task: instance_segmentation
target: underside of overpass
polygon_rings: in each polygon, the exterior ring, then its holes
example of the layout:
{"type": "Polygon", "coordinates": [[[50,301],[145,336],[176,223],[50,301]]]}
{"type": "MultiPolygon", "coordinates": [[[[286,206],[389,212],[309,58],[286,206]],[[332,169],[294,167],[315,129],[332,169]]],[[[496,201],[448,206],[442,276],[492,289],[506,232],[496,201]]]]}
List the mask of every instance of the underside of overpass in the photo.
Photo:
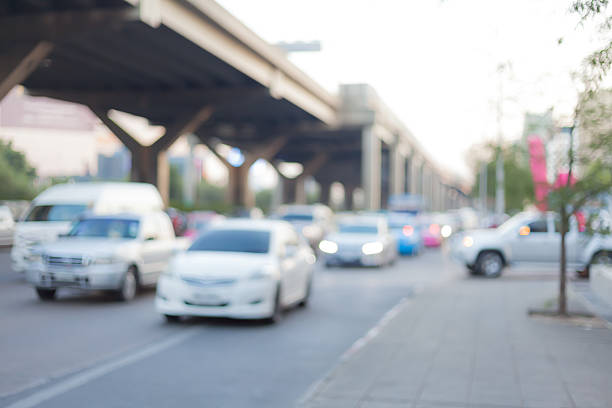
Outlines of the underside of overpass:
{"type": "Polygon", "coordinates": [[[304,172],[294,180],[284,180],[293,192],[286,200],[304,202],[303,184],[306,177],[313,176],[326,192],[334,181],[343,182],[346,192],[363,187],[366,207],[375,209],[385,205],[388,195],[410,192],[426,195],[432,209],[447,208],[448,183],[412,137],[366,85],[349,85],[341,87],[340,98],[334,97],[290,63],[282,53],[266,43],[212,0],[8,0],[0,4],[0,100],[16,85],[21,83],[30,94],[56,98],[87,105],[132,153],[132,180],[155,183],[166,200],[169,192],[169,172],[165,151],[182,135],[194,134],[215,152],[214,145],[219,142],[238,147],[245,152],[246,160],[241,167],[232,167],[226,162],[230,177],[229,196],[232,203],[244,206],[255,205],[248,188],[247,170],[256,159],[262,158],[274,164],[282,161],[303,163],[304,172]],[[145,145],[109,117],[111,109],[147,118],[151,124],[165,126],[165,134],[151,145],[145,145]]]}

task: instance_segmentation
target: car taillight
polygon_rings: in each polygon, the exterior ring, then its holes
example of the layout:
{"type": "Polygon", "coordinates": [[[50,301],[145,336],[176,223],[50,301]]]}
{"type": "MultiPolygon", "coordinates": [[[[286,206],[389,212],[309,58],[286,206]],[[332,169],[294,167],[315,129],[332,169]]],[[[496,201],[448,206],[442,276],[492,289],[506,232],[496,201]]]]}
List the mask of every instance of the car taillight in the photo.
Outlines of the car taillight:
{"type": "Polygon", "coordinates": [[[402,229],[403,235],[407,236],[407,237],[412,235],[414,231],[414,228],[410,225],[405,225],[402,229]]]}
{"type": "Polygon", "coordinates": [[[431,224],[429,228],[429,232],[433,235],[438,235],[440,231],[440,226],[437,224],[431,224]]]}

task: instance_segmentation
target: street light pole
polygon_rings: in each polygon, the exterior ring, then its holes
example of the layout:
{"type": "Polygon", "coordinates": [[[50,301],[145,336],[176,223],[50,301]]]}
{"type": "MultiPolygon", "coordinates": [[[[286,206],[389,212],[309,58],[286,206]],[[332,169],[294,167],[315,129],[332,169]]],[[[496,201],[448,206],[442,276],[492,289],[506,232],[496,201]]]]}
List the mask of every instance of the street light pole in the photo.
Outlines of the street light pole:
{"type": "Polygon", "coordinates": [[[502,129],[503,107],[503,72],[507,67],[507,63],[500,63],[497,70],[499,75],[498,78],[498,90],[497,113],[497,131],[498,147],[496,167],[496,198],[495,209],[497,222],[501,222],[502,219],[505,212],[505,196],[504,187],[505,177],[503,163],[503,133],[502,129]]]}

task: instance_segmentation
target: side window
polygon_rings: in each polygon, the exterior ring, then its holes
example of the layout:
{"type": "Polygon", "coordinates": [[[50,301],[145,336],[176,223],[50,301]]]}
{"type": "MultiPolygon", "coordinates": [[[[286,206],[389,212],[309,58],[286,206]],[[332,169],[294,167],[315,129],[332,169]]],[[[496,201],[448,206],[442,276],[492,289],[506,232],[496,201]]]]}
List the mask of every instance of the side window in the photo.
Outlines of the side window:
{"type": "Polygon", "coordinates": [[[548,232],[548,228],[546,219],[541,219],[528,224],[529,230],[532,233],[544,233],[548,232]]]}

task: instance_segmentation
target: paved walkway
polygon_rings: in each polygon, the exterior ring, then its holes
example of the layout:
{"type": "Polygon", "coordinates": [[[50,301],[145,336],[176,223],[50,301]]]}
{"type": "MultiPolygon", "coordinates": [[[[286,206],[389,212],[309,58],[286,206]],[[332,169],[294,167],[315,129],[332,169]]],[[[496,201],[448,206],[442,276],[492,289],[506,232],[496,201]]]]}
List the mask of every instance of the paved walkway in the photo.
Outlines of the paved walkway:
{"type": "Polygon", "coordinates": [[[602,325],[582,326],[560,322],[547,318],[529,318],[526,313],[528,307],[537,306],[555,294],[556,282],[508,279],[491,280],[466,278],[422,293],[404,304],[398,314],[365,346],[341,363],[320,383],[315,387],[301,406],[311,408],[358,407],[362,408],[435,407],[440,408],[463,407],[612,407],[612,331],[602,325]]]}

